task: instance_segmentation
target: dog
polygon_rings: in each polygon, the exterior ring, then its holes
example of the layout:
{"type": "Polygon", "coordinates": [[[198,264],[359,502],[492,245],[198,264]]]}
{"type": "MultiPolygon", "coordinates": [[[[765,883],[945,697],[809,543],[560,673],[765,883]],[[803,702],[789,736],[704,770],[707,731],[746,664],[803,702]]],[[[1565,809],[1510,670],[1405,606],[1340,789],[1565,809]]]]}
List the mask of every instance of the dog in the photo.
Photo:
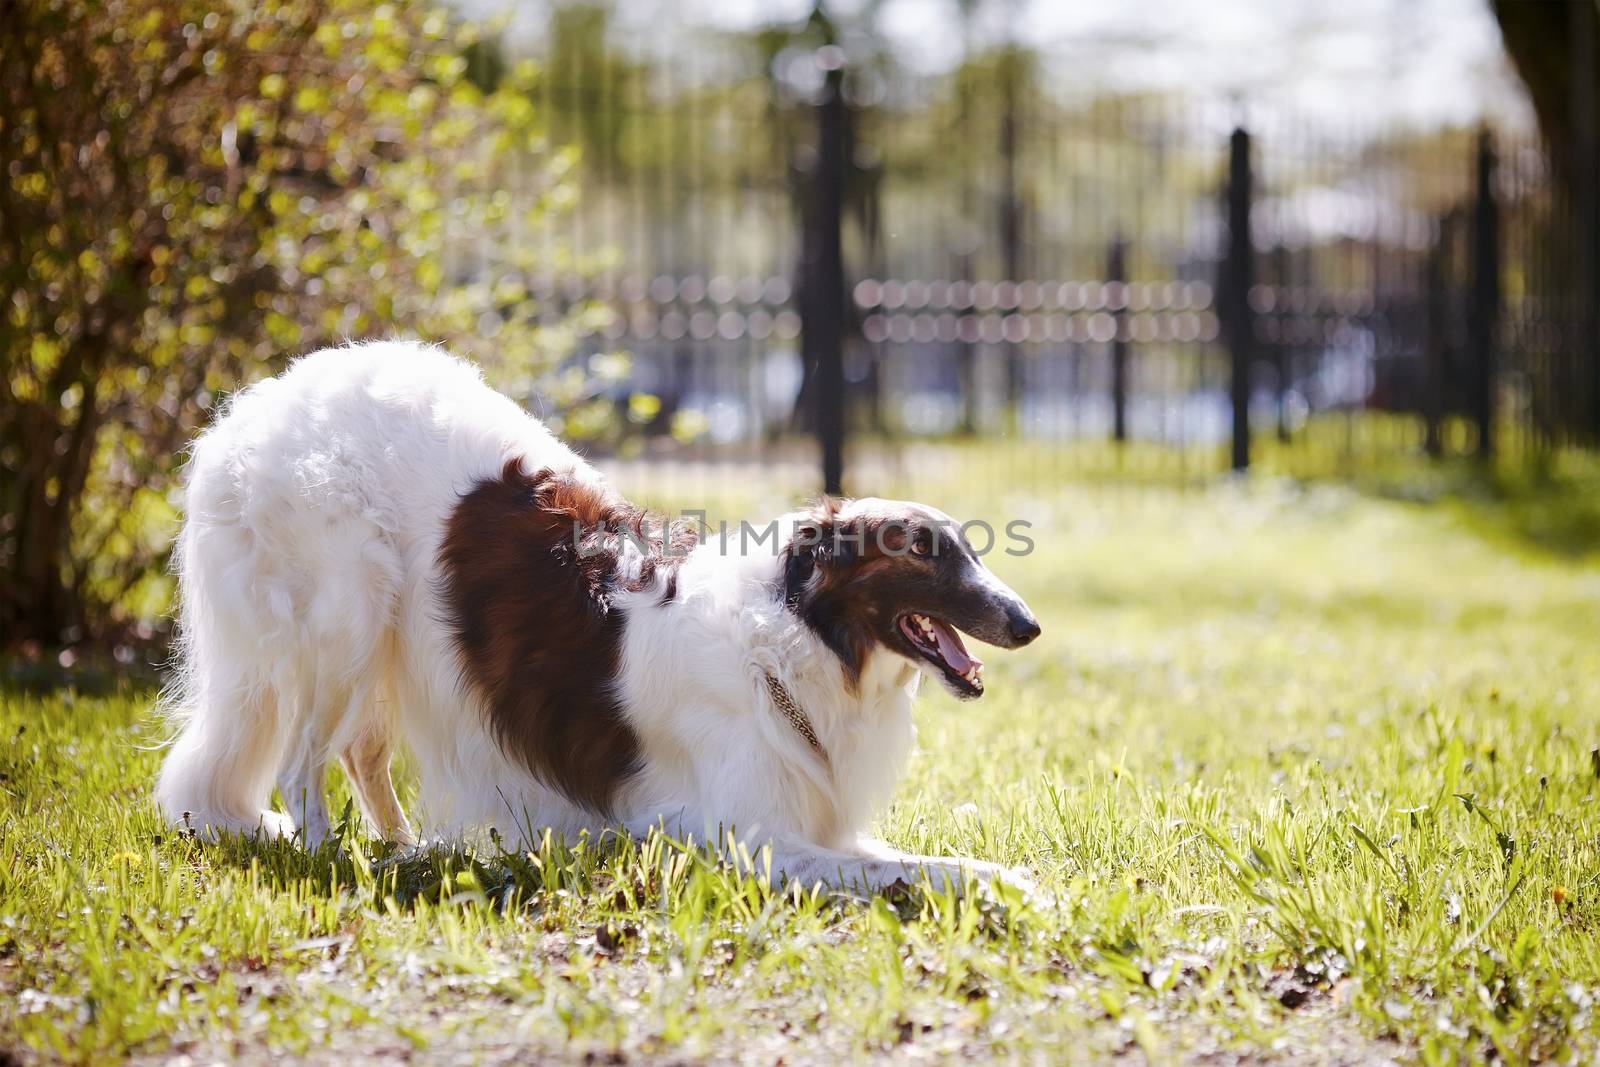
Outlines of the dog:
{"type": "Polygon", "coordinates": [[[950,517],[929,507],[877,499],[826,500],[761,528],[705,536],[681,523],[663,524],[619,497],[592,467],[464,362],[419,344],[386,341],[321,351],[240,392],[194,446],[186,471],[185,517],[174,549],[180,608],[176,676],[164,701],[176,728],[155,792],[167,818],[196,832],[295,836],[312,848],[331,833],[323,788],[326,765],[337,756],[372,829],[395,843],[467,839],[490,828],[526,846],[552,832],[663,831],[769,847],[773,868],[806,884],[877,887],[925,874],[938,886],[1008,874],[993,863],[902,854],[860,832],[889,798],[913,744],[912,701],[925,674],[964,700],[983,695],[982,663],[967,651],[959,632],[1004,649],[1028,645],[1041,631],[1026,603],[985,567],[950,517]],[[402,809],[390,776],[391,754],[404,744],[419,772],[420,839],[402,809]],[[275,785],[291,815],[268,808],[275,785]]]}

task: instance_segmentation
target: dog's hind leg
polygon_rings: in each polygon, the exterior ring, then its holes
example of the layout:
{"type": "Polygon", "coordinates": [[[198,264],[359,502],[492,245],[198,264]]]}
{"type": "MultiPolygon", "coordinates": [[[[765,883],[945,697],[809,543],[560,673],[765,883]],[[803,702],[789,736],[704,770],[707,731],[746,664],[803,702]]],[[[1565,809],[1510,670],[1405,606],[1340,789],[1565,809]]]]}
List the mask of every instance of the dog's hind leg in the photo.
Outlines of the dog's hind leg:
{"type": "MultiPolygon", "coordinates": [[[[341,578],[321,584],[306,600],[299,639],[304,647],[295,746],[279,788],[286,806],[299,820],[303,845],[314,850],[331,832],[324,787],[327,762],[358,744],[378,720],[377,698],[393,656],[393,635],[390,629],[398,564],[382,532],[365,519],[347,518],[322,530],[319,565],[341,578]]],[[[366,790],[352,779],[363,808],[367,805],[366,790]]]]}
{"type": "MultiPolygon", "coordinates": [[[[374,681],[364,666],[352,679],[342,671],[330,675],[325,671],[313,671],[303,684],[295,742],[278,783],[283,802],[298,825],[304,847],[315,850],[332,832],[325,792],[327,763],[337,751],[349,773],[351,751],[366,753],[369,763],[377,758],[364,747],[375,728],[381,728],[381,721],[372,717],[374,681]]],[[[349,775],[359,803],[371,819],[370,790],[365,780],[349,775]]],[[[387,767],[387,734],[379,734],[386,771],[387,767]]]]}
{"type": "MultiPolygon", "coordinates": [[[[314,671],[303,683],[293,744],[278,779],[278,789],[285,807],[298,828],[302,846],[313,851],[329,836],[330,828],[325,793],[325,780],[331,730],[338,725],[329,708],[320,700],[314,671]]],[[[346,703],[342,696],[336,698],[339,705],[346,703]]]]}
{"type": "Polygon", "coordinates": [[[392,750],[392,735],[386,723],[374,720],[363,734],[341,754],[342,764],[367,819],[377,833],[386,840],[404,845],[414,844],[415,840],[394,788],[390,767],[392,750]]]}
{"type": "Polygon", "coordinates": [[[307,759],[291,763],[279,781],[278,788],[289,814],[298,828],[304,847],[313,851],[328,837],[331,830],[324,789],[326,763],[321,760],[307,759]]]}
{"type": "Polygon", "coordinates": [[[188,500],[191,518],[179,538],[176,555],[181,591],[180,668],[163,699],[164,709],[178,728],[157,780],[156,798],[168,819],[178,827],[209,836],[221,831],[286,836],[293,832],[293,821],[268,809],[272,786],[282,759],[286,731],[282,719],[293,690],[283,689],[284,669],[276,630],[292,612],[292,600],[286,584],[258,571],[260,545],[254,533],[239,526],[237,494],[226,470],[204,454],[196,456],[188,500]]]}
{"type": "Polygon", "coordinates": [[[265,808],[281,753],[276,694],[267,684],[235,679],[225,686],[213,675],[182,699],[195,701],[196,707],[179,709],[185,720],[162,767],[156,790],[157,799],[171,823],[209,837],[219,832],[262,833],[268,836],[287,836],[293,833],[293,821],[265,808]]]}

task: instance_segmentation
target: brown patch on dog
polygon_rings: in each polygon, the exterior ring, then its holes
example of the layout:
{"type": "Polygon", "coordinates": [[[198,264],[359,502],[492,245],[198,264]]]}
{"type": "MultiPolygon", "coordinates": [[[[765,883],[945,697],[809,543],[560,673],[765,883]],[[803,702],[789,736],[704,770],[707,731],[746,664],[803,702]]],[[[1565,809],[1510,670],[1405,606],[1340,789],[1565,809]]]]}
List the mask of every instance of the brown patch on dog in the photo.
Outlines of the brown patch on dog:
{"type": "Polygon", "coordinates": [[[623,617],[611,604],[616,593],[644,589],[665,569],[672,589],[677,565],[697,538],[680,524],[666,525],[602,486],[547,469],[525,474],[520,459],[512,458],[497,479],[485,479],[463,496],[450,517],[439,555],[443,576],[443,597],[463,667],[464,682],[483,700],[492,730],[504,751],[521,761],[541,781],[594,812],[607,813],[619,787],[638,769],[641,746],[611,688],[620,665],[623,617]],[[647,551],[636,578],[620,574],[623,533],[647,551]]]}

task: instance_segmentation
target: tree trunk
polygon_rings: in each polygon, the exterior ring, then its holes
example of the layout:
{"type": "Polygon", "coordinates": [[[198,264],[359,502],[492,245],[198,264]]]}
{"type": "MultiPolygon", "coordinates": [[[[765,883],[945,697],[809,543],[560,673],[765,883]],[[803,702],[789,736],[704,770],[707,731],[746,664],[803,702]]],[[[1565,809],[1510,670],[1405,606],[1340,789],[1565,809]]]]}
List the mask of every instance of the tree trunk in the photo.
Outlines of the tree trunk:
{"type": "MultiPolygon", "coordinates": [[[[0,569],[0,581],[7,591],[0,608],[3,613],[4,644],[32,640],[50,646],[68,643],[82,636],[81,627],[85,617],[79,587],[70,578],[69,564],[73,523],[92,461],[100,416],[96,373],[80,375],[81,397],[75,419],[65,425],[57,419],[60,409],[31,403],[15,413],[14,425],[20,429],[15,446],[25,458],[10,510],[16,532],[12,553],[0,569]]],[[[83,367],[97,367],[98,361],[86,355],[77,362],[83,367]]]]}

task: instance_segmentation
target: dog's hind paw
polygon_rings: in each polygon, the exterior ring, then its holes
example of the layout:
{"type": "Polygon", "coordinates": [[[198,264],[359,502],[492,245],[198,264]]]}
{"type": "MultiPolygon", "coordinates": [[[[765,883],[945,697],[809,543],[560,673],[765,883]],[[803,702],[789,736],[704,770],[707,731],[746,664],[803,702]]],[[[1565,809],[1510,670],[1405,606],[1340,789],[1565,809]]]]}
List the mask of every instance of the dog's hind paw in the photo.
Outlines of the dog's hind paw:
{"type": "Polygon", "coordinates": [[[270,811],[262,811],[255,835],[264,840],[279,838],[288,839],[293,838],[296,832],[296,824],[292,817],[278,812],[270,811]]]}

